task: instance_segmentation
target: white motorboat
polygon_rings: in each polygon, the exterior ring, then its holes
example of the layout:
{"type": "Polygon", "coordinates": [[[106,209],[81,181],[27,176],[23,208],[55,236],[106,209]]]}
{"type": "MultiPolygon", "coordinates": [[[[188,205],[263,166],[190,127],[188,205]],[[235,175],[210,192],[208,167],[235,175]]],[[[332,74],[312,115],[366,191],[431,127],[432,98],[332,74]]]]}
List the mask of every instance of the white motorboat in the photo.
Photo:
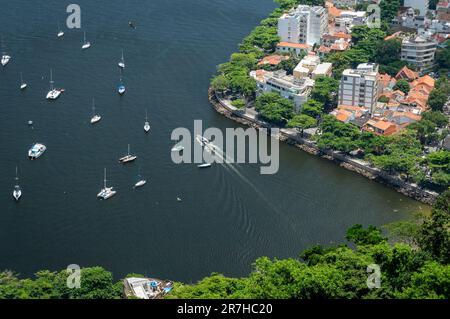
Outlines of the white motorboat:
{"type": "Polygon", "coordinates": [[[144,129],[147,134],[150,130],[150,124],[148,120],[147,113],[147,109],[146,112],[146,116],[145,118],[144,129]]]}
{"type": "Polygon", "coordinates": [[[210,163],[203,163],[196,166],[199,168],[204,168],[211,167],[212,164],[210,163]]]}
{"type": "Polygon", "coordinates": [[[148,182],[144,179],[140,180],[134,185],[134,188],[138,188],[143,186],[148,182]]]}
{"type": "Polygon", "coordinates": [[[131,155],[130,152],[130,146],[128,143],[128,151],[127,155],[123,156],[124,157],[119,158],[119,162],[122,163],[126,163],[131,162],[137,159],[137,156],[135,155],[131,155]]]}
{"type": "Polygon", "coordinates": [[[95,114],[95,99],[93,99],[93,108],[92,106],[93,113],[90,121],[92,125],[93,124],[94,124],[100,121],[101,120],[101,116],[99,114],[95,114]]]}
{"type": "Polygon", "coordinates": [[[125,68],[125,64],[124,60],[123,49],[122,52],[121,60],[122,61],[118,62],[118,66],[123,69],[125,68]]]}
{"type": "Polygon", "coordinates": [[[1,59],[1,63],[3,67],[4,66],[9,63],[9,62],[11,58],[11,56],[10,56],[5,53],[4,52],[1,59]]]}
{"type": "Polygon", "coordinates": [[[98,198],[105,200],[109,199],[117,193],[113,188],[114,187],[107,187],[106,184],[106,167],[104,170],[104,185],[103,187],[97,195],[98,198]]]}
{"type": "Polygon", "coordinates": [[[84,50],[90,48],[91,44],[89,41],[86,41],[86,33],[84,30],[84,41],[82,46],[82,50],[84,50]]]}
{"type": "Polygon", "coordinates": [[[58,89],[55,89],[53,83],[54,85],[54,82],[52,78],[52,68],[50,71],[50,89],[46,96],[46,99],[50,100],[54,100],[58,98],[60,95],[62,91],[58,89]]]}
{"type": "Polygon", "coordinates": [[[16,171],[15,184],[13,192],[13,196],[15,200],[15,201],[19,201],[20,197],[22,196],[22,192],[21,188],[18,183],[19,180],[17,170],[17,165],[16,167],[16,171]]]}
{"type": "Polygon", "coordinates": [[[181,145],[177,145],[175,146],[170,150],[173,152],[180,152],[184,150],[184,146],[181,145]]]}
{"type": "Polygon", "coordinates": [[[46,146],[43,144],[39,143],[35,143],[29,150],[28,152],[28,156],[30,160],[34,160],[40,157],[46,150],[46,146]]]}
{"type": "Polygon", "coordinates": [[[23,80],[22,72],[21,71],[20,76],[21,81],[20,90],[24,90],[27,86],[27,83],[24,83],[23,80]]]}

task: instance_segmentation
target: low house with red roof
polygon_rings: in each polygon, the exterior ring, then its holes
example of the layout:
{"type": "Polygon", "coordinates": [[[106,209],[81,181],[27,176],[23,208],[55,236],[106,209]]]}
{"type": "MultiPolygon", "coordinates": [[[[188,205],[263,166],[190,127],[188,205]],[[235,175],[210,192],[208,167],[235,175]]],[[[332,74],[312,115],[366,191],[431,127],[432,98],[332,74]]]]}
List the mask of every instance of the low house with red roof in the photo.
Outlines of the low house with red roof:
{"type": "Polygon", "coordinates": [[[257,65],[259,66],[266,65],[270,65],[275,66],[284,61],[289,59],[289,56],[281,55],[274,54],[274,55],[267,56],[263,58],[259,61],[257,65]]]}
{"type": "Polygon", "coordinates": [[[413,71],[407,67],[405,65],[397,74],[394,78],[398,80],[402,79],[406,79],[408,81],[413,81],[418,78],[419,78],[419,74],[418,73],[413,71]]]}
{"type": "Polygon", "coordinates": [[[293,53],[298,56],[299,55],[303,53],[308,53],[312,50],[312,46],[311,46],[307,44],[297,43],[283,42],[279,42],[276,47],[276,51],[279,53],[293,53]]]}
{"type": "Polygon", "coordinates": [[[371,119],[366,122],[366,123],[363,127],[363,131],[371,132],[377,135],[388,136],[393,134],[397,132],[398,128],[396,124],[392,122],[385,120],[371,119]]]}

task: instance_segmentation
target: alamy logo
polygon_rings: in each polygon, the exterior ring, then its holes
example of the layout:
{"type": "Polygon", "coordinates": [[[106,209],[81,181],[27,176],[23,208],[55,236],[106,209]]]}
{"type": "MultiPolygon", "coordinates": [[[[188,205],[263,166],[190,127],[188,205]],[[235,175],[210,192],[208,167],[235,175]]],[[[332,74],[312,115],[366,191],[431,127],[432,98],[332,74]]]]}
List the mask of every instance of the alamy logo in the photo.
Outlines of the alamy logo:
{"type": "Polygon", "coordinates": [[[378,288],[382,287],[381,286],[381,271],[379,265],[375,264],[372,264],[367,266],[367,273],[371,273],[368,277],[366,282],[369,289],[378,288]]]}
{"type": "Polygon", "coordinates": [[[369,4],[366,11],[369,14],[367,20],[367,26],[370,28],[381,28],[381,9],[378,5],[374,4],[369,4]]]}
{"type": "MultiPolygon", "coordinates": [[[[199,164],[208,163],[259,163],[266,165],[260,167],[260,174],[274,174],[278,172],[279,166],[279,142],[277,138],[269,137],[267,129],[260,129],[248,128],[245,130],[241,128],[226,128],[225,139],[226,153],[224,150],[224,136],[222,130],[215,128],[207,128],[203,133],[202,120],[195,120],[194,123],[194,135],[186,128],[176,128],[171,135],[171,139],[178,142],[173,149],[178,149],[183,151],[171,153],[172,161],[177,164],[184,163],[195,163],[199,164]],[[268,147],[268,138],[270,141],[270,155],[268,147]]],[[[271,130],[271,135],[278,135],[280,130],[276,128],[271,130]]]]}
{"type": "Polygon", "coordinates": [[[67,28],[72,29],[77,29],[81,28],[81,9],[79,5],[77,4],[71,4],[67,6],[66,11],[68,13],[70,13],[66,20],[66,24],[67,28]]]}
{"type": "Polygon", "coordinates": [[[67,278],[66,284],[68,288],[72,289],[76,288],[80,288],[81,284],[81,271],[79,265],[75,264],[72,264],[67,267],[66,272],[70,274],[67,278]]]}

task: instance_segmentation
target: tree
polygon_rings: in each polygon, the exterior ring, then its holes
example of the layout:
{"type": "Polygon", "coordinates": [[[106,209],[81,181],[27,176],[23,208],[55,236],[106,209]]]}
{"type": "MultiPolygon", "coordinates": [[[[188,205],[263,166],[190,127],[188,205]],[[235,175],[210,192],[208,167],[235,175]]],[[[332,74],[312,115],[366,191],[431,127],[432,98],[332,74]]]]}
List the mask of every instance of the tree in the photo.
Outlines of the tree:
{"type": "Polygon", "coordinates": [[[294,105],[292,101],[282,97],[276,93],[270,92],[272,93],[264,93],[257,97],[255,103],[255,109],[260,112],[261,116],[266,120],[272,123],[279,125],[285,125],[290,118],[291,120],[293,113],[294,105]]]}
{"type": "Polygon", "coordinates": [[[323,104],[313,99],[309,99],[306,103],[303,104],[301,110],[301,114],[304,114],[309,116],[313,118],[317,118],[323,114],[323,104]]]}
{"type": "Polygon", "coordinates": [[[410,91],[410,86],[408,82],[405,79],[401,79],[397,81],[393,88],[393,90],[399,90],[406,94],[410,91]]]}
{"type": "Polygon", "coordinates": [[[447,116],[442,113],[443,112],[435,111],[429,111],[422,114],[422,118],[423,120],[427,120],[434,123],[437,127],[445,127],[449,122],[447,116]]]}
{"type": "Polygon", "coordinates": [[[447,101],[448,97],[446,93],[440,89],[439,88],[435,88],[430,94],[428,101],[428,104],[433,111],[442,111],[444,106],[447,101]]]}
{"type": "Polygon", "coordinates": [[[329,110],[335,107],[337,103],[337,93],[339,85],[339,81],[333,78],[329,77],[322,76],[318,76],[315,80],[314,86],[311,92],[311,99],[315,100],[322,104],[324,110],[329,110]]]}
{"type": "Polygon", "coordinates": [[[292,119],[287,122],[287,126],[292,128],[296,128],[300,130],[301,132],[302,137],[304,129],[310,128],[316,126],[318,121],[314,118],[310,116],[303,114],[298,114],[300,115],[295,115],[292,119]]]}
{"type": "Polygon", "coordinates": [[[237,108],[238,109],[244,109],[246,105],[245,101],[241,99],[237,99],[233,101],[232,100],[231,105],[237,108]]]}
{"type": "Polygon", "coordinates": [[[386,238],[382,237],[382,231],[374,226],[370,225],[365,230],[361,224],[356,224],[351,227],[347,230],[346,237],[347,240],[357,245],[374,245],[386,241],[386,238]]]}
{"type": "Polygon", "coordinates": [[[218,93],[222,93],[222,94],[228,90],[230,85],[230,81],[228,80],[226,76],[222,75],[218,75],[211,80],[211,85],[212,89],[218,93]]]}

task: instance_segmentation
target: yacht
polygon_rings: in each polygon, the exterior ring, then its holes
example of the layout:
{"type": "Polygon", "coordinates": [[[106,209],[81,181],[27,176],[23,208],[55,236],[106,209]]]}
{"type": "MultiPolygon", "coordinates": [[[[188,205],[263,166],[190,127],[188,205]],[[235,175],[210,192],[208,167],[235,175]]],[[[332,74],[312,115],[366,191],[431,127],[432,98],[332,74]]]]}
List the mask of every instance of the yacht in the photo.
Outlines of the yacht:
{"type": "Polygon", "coordinates": [[[109,199],[117,193],[113,188],[114,187],[107,187],[106,184],[106,168],[104,168],[104,185],[100,192],[97,195],[98,198],[105,200],[109,199]]]}
{"type": "Polygon", "coordinates": [[[180,152],[184,150],[184,146],[181,145],[177,145],[175,146],[170,150],[173,152],[180,152]]]}
{"type": "Polygon", "coordinates": [[[15,200],[15,201],[19,201],[20,197],[22,196],[22,192],[21,188],[18,183],[19,177],[18,179],[17,169],[17,165],[16,167],[16,171],[15,184],[13,192],[13,196],[15,200]]]}
{"type": "Polygon", "coordinates": [[[53,79],[52,78],[52,68],[50,71],[50,89],[46,96],[46,98],[50,100],[54,100],[58,98],[60,95],[62,91],[58,89],[55,89],[53,85],[54,83],[53,79]]]}
{"type": "Polygon", "coordinates": [[[119,67],[123,69],[125,68],[125,64],[124,60],[123,49],[122,52],[121,60],[118,64],[119,67]]]}
{"type": "Polygon", "coordinates": [[[43,144],[39,143],[35,143],[29,150],[28,152],[28,156],[30,160],[34,160],[40,157],[46,150],[46,146],[43,144]]]}
{"type": "MultiPolygon", "coordinates": [[[[2,66],[4,66],[9,63],[9,62],[11,58],[11,56],[10,56],[5,52],[2,53],[1,62],[2,66]]],[[[1,40],[1,45],[3,49],[3,37],[1,40]]]]}
{"type": "Polygon", "coordinates": [[[21,81],[20,90],[24,90],[27,86],[27,83],[24,83],[23,80],[22,72],[21,71],[20,76],[21,81]]]}
{"type": "Polygon", "coordinates": [[[121,76],[120,81],[120,82],[117,88],[119,94],[122,95],[125,93],[126,89],[123,83],[122,78],[121,76]]]}
{"type": "Polygon", "coordinates": [[[84,41],[82,46],[82,50],[84,50],[90,48],[91,44],[90,42],[86,41],[86,33],[84,30],[84,41]]]}
{"type": "Polygon", "coordinates": [[[130,146],[128,143],[128,151],[127,155],[123,156],[124,157],[119,158],[119,162],[122,163],[126,163],[131,162],[137,159],[137,156],[135,155],[131,155],[130,152],[130,146]]]}
{"type": "Polygon", "coordinates": [[[3,67],[4,66],[9,63],[9,62],[11,58],[11,56],[10,56],[5,53],[4,52],[1,59],[1,63],[3,67]]]}
{"type": "Polygon", "coordinates": [[[146,116],[145,118],[144,129],[147,134],[150,130],[150,123],[148,122],[147,111],[146,109],[146,116]]]}
{"type": "Polygon", "coordinates": [[[90,121],[92,125],[93,124],[94,124],[100,121],[101,120],[101,116],[97,114],[95,114],[95,99],[93,99],[93,104],[92,111],[93,109],[93,114],[90,121]]]}
{"type": "Polygon", "coordinates": [[[140,180],[134,185],[134,188],[138,188],[143,186],[148,182],[144,179],[140,180]]]}

